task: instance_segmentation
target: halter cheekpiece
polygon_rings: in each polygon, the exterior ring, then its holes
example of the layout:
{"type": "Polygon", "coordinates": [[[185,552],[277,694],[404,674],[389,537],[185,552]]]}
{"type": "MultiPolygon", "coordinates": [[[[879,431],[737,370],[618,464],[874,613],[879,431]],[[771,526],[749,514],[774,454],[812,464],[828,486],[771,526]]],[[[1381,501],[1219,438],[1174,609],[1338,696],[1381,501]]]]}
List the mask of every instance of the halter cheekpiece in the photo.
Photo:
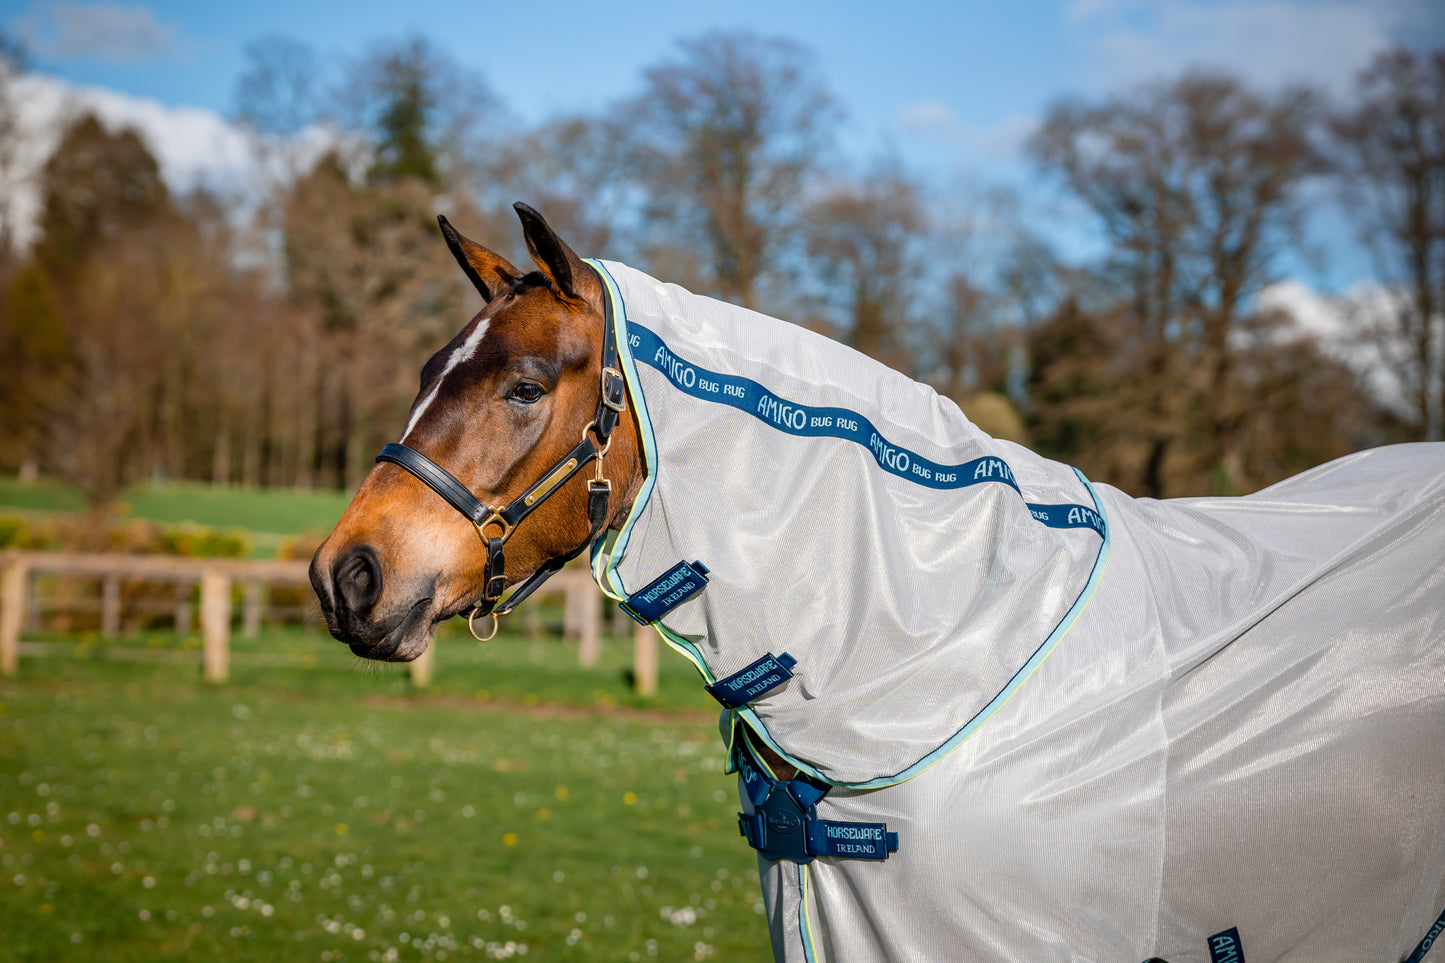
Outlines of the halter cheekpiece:
{"type": "Polygon", "coordinates": [[[375,461],[394,463],[421,480],[474,525],[487,551],[482,599],[469,613],[469,628],[476,616],[502,616],[510,613],[550,577],[589,546],[607,521],[612,481],[603,475],[602,458],[610,447],[610,436],[626,406],[626,384],[619,362],[611,299],[603,296],[605,325],[601,361],[599,400],[592,421],[583,429],[580,441],[512,502],[498,509],[485,505],[455,476],[418,451],[402,443],[387,443],[375,461]],[[510,595],[505,605],[498,606],[506,586],[504,545],[518,524],[592,460],[596,462],[594,476],[588,482],[589,536],[575,551],[546,561],[510,595]]]}

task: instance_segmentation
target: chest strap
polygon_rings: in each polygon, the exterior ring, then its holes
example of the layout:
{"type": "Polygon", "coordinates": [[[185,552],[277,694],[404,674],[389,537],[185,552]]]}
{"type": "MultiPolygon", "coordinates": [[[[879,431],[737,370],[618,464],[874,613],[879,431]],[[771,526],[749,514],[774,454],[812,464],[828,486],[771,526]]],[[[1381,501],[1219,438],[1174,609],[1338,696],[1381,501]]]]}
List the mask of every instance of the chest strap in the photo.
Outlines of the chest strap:
{"type": "Polygon", "coordinates": [[[739,829],[750,845],[768,859],[788,859],[797,863],[807,863],[820,856],[826,857],[886,860],[889,853],[899,850],[898,834],[888,831],[885,823],[844,822],[818,818],[815,808],[832,786],[801,773],[795,779],[784,781],[772,778],[753,752],[744,733],[734,740],[734,761],[754,812],[739,814],[739,829]]]}

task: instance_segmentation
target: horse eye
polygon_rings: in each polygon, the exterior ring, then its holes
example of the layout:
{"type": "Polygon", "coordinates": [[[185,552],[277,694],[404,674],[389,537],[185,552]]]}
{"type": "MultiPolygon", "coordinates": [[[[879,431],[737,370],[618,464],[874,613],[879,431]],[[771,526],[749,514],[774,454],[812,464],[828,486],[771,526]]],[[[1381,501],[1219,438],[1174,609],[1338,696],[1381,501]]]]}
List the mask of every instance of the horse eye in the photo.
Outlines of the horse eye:
{"type": "Polygon", "coordinates": [[[545,394],[545,390],[536,382],[524,381],[519,383],[514,387],[509,396],[510,400],[528,404],[536,402],[545,394]]]}

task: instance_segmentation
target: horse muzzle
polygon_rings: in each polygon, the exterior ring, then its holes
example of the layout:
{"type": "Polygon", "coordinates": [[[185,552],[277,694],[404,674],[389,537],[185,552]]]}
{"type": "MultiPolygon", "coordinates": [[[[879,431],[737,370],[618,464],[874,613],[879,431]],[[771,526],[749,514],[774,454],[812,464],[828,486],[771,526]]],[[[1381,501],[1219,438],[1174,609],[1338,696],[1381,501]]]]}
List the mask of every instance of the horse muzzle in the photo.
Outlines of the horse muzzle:
{"type": "Polygon", "coordinates": [[[393,591],[391,600],[386,600],[387,581],[379,555],[370,545],[362,544],[352,547],[333,562],[325,554],[325,545],[313,557],[309,575],[331,635],[349,646],[357,656],[382,661],[409,661],[419,656],[427,647],[435,619],[431,586],[408,586],[409,592],[393,591]]]}

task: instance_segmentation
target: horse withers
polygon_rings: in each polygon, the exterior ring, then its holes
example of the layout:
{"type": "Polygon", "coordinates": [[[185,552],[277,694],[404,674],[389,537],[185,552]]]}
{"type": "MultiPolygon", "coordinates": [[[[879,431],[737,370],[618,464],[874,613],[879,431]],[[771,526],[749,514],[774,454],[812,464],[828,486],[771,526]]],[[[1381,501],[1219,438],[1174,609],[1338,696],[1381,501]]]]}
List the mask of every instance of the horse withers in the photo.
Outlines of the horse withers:
{"type": "Polygon", "coordinates": [[[1407,960],[1427,954],[1445,901],[1445,445],[1410,445],[1356,454],[1242,499],[1138,500],[978,430],[952,402],[850,350],[797,327],[664,284],[619,263],[580,260],[533,210],[517,207],[537,271],[526,274],[442,224],[449,246],[487,305],[427,366],[408,421],[313,561],[312,575],[332,632],[368,658],[414,659],[441,618],[503,614],[565,560],[588,548],[598,585],[693,662],[722,708],[721,730],[740,783],[740,831],[757,853],[777,959],[1219,960],[1407,960]]]}

